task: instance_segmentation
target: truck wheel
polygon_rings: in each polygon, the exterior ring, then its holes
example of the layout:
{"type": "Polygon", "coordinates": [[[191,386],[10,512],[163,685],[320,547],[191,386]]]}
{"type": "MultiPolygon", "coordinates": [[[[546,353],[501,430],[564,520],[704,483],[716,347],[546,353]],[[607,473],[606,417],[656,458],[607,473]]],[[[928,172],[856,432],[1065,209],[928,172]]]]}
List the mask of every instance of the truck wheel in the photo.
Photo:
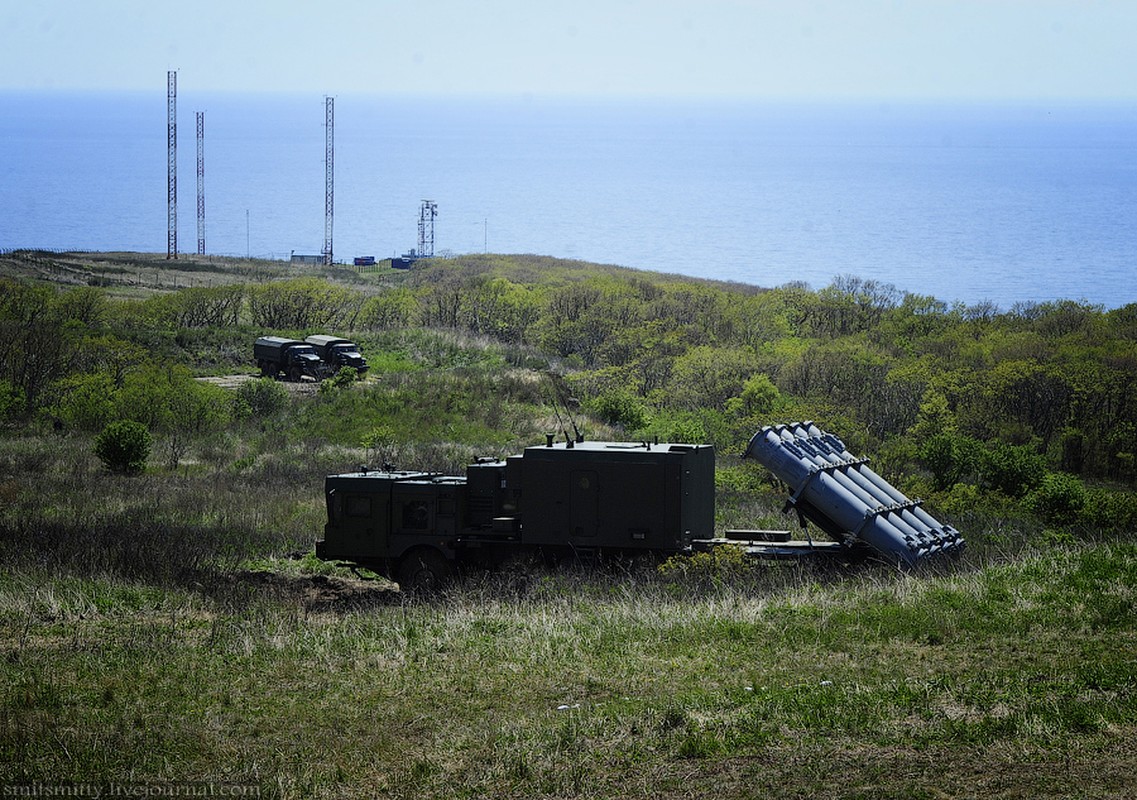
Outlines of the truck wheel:
{"type": "Polygon", "coordinates": [[[262,360],[258,362],[258,366],[260,373],[262,377],[267,377],[271,375],[270,367],[267,362],[262,360]]]}
{"type": "Polygon", "coordinates": [[[455,575],[454,565],[435,549],[420,549],[411,552],[400,561],[396,576],[396,581],[404,593],[426,596],[435,595],[452,582],[455,575]]]}
{"type": "Polygon", "coordinates": [[[297,366],[293,366],[289,371],[288,375],[290,380],[294,382],[299,382],[302,378],[302,371],[301,367],[297,366]]]}

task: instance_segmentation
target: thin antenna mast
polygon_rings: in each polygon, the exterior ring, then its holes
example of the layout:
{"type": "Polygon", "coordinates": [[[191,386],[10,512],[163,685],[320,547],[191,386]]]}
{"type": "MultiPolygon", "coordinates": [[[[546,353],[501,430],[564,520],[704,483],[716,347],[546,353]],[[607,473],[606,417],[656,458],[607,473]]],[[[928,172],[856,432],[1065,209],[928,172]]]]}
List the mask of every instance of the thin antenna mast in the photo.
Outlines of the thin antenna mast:
{"type": "Polygon", "coordinates": [[[325,202],[325,237],[323,253],[325,265],[331,265],[333,261],[334,171],[334,98],[326,95],[326,179],[325,202]]]}
{"type": "Polygon", "coordinates": [[[199,110],[196,114],[197,169],[197,254],[202,255],[206,254],[205,233],[205,199],[204,176],[204,112],[199,110]]]}
{"type": "Polygon", "coordinates": [[[570,446],[574,440],[569,437],[568,431],[561,417],[558,406],[563,407],[567,418],[572,426],[575,437],[575,442],[584,442],[584,437],[580,431],[572,414],[559,382],[559,376],[551,370],[544,374],[548,380],[550,391],[553,401],[553,408],[561,432],[570,446]]]}
{"type": "Polygon", "coordinates": [[[564,409],[566,417],[568,418],[573,428],[574,435],[577,442],[584,442],[584,437],[578,427],[575,418],[570,409],[569,399],[564,391],[563,378],[556,373],[551,371],[547,373],[554,392],[555,397],[564,409]]]}
{"type": "Polygon", "coordinates": [[[176,172],[177,162],[176,151],[177,147],[176,122],[176,94],[177,72],[171,69],[168,73],[168,228],[168,246],[167,259],[177,259],[177,183],[176,172]]]}

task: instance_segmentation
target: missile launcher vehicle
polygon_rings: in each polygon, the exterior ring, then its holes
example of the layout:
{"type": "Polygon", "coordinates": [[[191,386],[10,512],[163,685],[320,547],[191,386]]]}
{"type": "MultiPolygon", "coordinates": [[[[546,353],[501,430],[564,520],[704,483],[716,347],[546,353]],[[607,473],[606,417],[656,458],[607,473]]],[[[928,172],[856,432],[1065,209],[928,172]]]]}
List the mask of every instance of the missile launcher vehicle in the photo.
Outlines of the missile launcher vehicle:
{"type": "Polygon", "coordinates": [[[465,565],[490,565],[522,553],[585,558],[650,553],[665,556],[733,546],[759,558],[824,557],[854,560],[871,553],[901,567],[911,567],[932,556],[962,550],[963,539],[953,528],[939,523],[849,453],[839,439],[807,423],[766,427],[753,436],[744,456],[758,460],[793,491],[786,507],[824,531],[833,541],[791,540],[788,532],[734,530],[716,538],[714,526],[714,447],[704,444],[612,442],[548,441],[503,460],[480,460],[468,466],[464,477],[386,468],[328,476],[325,480],[327,519],[323,538],[315,544],[318,558],[361,565],[397,581],[403,589],[434,591],[465,565]]]}

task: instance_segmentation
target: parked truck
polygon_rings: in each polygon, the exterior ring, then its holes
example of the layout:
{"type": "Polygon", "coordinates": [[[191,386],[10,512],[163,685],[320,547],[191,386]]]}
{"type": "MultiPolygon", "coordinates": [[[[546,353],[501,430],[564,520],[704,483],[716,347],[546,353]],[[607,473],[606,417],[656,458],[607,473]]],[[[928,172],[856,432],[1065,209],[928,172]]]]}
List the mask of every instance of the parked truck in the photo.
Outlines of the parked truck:
{"type": "Polygon", "coordinates": [[[305,338],[305,342],[313,347],[326,365],[334,372],[344,367],[353,367],[361,376],[368,370],[369,365],[354,342],[343,338],[326,335],[312,335],[305,338]]]}
{"type": "Polygon", "coordinates": [[[296,340],[273,336],[259,337],[254,343],[254,357],[262,376],[275,377],[282,376],[291,381],[301,381],[304,376],[308,376],[320,381],[329,374],[320,357],[312,345],[296,340]]]}
{"type": "Polygon", "coordinates": [[[492,564],[521,553],[579,557],[647,553],[664,556],[734,546],[757,558],[825,557],[855,560],[871,553],[906,568],[934,555],[961,551],[964,539],[953,528],[939,523],[864,466],[867,461],[849,456],[840,440],[808,423],[767,427],[755,434],[744,456],[756,458],[793,490],[787,509],[796,511],[803,527],[810,520],[833,540],[791,540],[789,532],[737,530],[716,538],[714,526],[714,447],[704,444],[612,442],[548,441],[503,460],[480,460],[468,466],[464,477],[386,468],[329,476],[325,479],[327,522],[315,553],[321,559],[356,563],[397,581],[405,589],[431,591],[448,581],[463,564],[492,564]]]}

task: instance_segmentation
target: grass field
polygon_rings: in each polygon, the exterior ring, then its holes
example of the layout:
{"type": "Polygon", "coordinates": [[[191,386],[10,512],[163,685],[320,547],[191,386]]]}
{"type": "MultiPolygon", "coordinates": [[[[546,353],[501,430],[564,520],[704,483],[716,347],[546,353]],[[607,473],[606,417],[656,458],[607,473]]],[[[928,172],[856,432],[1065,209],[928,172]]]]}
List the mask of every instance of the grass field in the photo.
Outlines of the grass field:
{"type": "Polygon", "coordinates": [[[795,567],[764,569],[714,581],[597,573],[484,574],[432,603],[410,604],[383,588],[317,606],[302,588],[349,583],[333,574],[265,584],[246,577],[161,588],[146,582],[8,571],[0,577],[0,639],[3,643],[0,754],[8,780],[18,783],[222,780],[256,785],[264,796],[517,797],[1133,797],[1133,734],[1137,731],[1136,546],[1100,544],[1039,553],[940,575],[818,574],[795,567]]]}

